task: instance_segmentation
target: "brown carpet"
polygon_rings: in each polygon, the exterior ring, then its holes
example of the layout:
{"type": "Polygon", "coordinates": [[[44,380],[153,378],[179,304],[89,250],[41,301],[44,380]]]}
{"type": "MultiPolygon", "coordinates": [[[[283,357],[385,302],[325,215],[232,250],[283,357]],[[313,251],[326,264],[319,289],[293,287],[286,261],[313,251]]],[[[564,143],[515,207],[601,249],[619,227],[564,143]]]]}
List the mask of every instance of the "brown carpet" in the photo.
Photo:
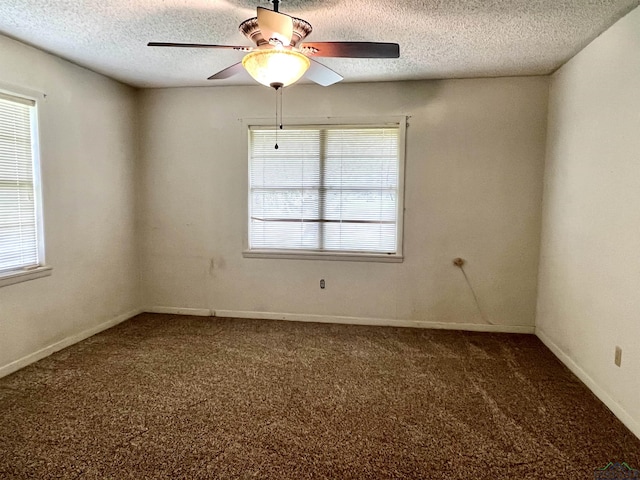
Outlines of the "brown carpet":
{"type": "Polygon", "coordinates": [[[594,470],[616,460],[640,468],[640,442],[533,336],[211,318],[143,314],[0,380],[0,478],[130,479],[163,478],[177,479],[234,478],[304,479],[308,478],[537,479],[594,479],[594,470]]]}

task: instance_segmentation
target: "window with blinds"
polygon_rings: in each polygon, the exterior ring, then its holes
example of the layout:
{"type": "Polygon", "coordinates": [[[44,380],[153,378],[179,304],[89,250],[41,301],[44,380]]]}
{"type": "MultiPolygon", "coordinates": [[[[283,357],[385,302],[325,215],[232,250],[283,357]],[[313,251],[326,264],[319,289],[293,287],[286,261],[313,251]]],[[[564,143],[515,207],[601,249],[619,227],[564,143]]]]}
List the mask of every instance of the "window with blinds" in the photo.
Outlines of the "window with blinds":
{"type": "Polygon", "coordinates": [[[398,255],[400,238],[399,217],[402,194],[400,190],[401,159],[400,130],[399,125],[369,126],[328,125],[319,127],[305,126],[293,126],[277,132],[278,149],[274,148],[276,141],[276,129],[265,127],[249,127],[249,251],[285,251],[302,253],[317,252],[384,255],[398,255]]]}
{"type": "Polygon", "coordinates": [[[16,271],[28,270],[40,265],[37,204],[34,167],[35,104],[32,100],[0,93],[0,277],[16,271]]]}

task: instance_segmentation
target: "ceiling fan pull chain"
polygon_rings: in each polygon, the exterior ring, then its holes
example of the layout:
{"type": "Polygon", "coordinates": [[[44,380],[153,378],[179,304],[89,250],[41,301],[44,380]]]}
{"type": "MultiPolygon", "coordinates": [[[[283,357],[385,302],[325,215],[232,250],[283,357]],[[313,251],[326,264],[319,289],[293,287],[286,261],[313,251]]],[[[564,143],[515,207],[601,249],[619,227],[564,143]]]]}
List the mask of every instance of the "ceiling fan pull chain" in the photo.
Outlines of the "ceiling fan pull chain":
{"type": "Polygon", "coordinates": [[[282,130],[283,128],[283,88],[281,88],[280,90],[279,88],[280,96],[280,103],[279,108],[280,114],[279,129],[282,130]]]}
{"type": "Polygon", "coordinates": [[[275,90],[276,99],[275,126],[275,130],[276,143],[274,148],[277,150],[279,147],[277,142],[278,136],[278,130],[282,128],[282,121],[281,123],[282,115],[282,96],[281,98],[282,93],[281,91],[283,87],[283,83],[274,82],[269,85],[275,90]],[[280,89],[280,103],[278,100],[278,92],[280,89]],[[279,105],[280,107],[280,122],[279,119],[279,105]]]}
{"type": "Polygon", "coordinates": [[[275,93],[275,98],[276,102],[275,107],[275,139],[276,143],[275,144],[276,151],[279,147],[277,141],[278,143],[278,89],[274,87],[275,93]]]}

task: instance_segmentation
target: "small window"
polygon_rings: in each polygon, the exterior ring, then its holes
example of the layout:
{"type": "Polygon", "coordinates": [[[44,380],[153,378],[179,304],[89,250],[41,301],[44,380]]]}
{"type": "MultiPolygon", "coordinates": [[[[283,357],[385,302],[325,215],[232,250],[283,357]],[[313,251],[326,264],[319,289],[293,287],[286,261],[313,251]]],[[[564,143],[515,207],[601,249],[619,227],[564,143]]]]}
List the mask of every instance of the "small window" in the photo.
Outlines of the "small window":
{"type": "Polygon", "coordinates": [[[277,132],[277,148],[275,127],[249,126],[249,213],[248,256],[275,256],[339,258],[401,260],[403,149],[404,132],[399,123],[378,125],[332,125],[310,126],[294,125],[277,132]]]}
{"type": "Polygon", "coordinates": [[[36,156],[36,112],[35,101],[21,97],[0,93],[0,286],[21,281],[42,275],[43,253],[41,226],[39,211],[39,194],[36,156]]]}

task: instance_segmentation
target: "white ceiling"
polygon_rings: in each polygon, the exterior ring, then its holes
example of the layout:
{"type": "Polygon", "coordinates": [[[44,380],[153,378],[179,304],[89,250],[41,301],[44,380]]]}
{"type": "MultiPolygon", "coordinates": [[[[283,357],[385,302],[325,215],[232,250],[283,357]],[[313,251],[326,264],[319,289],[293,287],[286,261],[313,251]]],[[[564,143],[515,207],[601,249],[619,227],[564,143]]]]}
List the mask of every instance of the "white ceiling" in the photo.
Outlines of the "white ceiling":
{"type": "MultiPolygon", "coordinates": [[[[400,44],[400,59],[317,59],[345,77],[345,81],[378,81],[548,74],[556,69],[616,21],[640,4],[639,0],[282,0],[279,11],[307,20],[314,28],[308,41],[373,41],[396,42],[400,44]]],[[[272,8],[267,0],[1,0],[0,5],[0,32],[131,85],[139,87],[155,87],[253,84],[250,78],[242,76],[222,81],[207,81],[210,75],[242,59],[242,53],[237,51],[146,47],[148,41],[251,45],[237,29],[242,20],[255,16],[257,5],[272,8]]]]}

